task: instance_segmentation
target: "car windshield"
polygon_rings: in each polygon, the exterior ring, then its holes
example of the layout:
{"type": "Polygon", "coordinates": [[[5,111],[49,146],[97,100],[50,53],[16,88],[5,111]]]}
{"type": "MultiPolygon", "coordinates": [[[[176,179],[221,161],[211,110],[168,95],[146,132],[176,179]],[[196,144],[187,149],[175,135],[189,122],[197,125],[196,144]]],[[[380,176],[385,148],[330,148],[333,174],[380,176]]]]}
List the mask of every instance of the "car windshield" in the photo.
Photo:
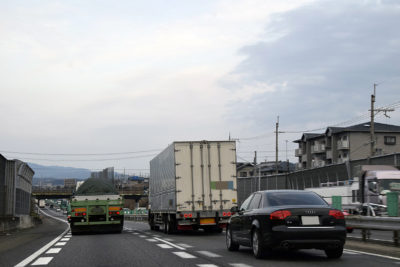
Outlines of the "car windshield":
{"type": "Polygon", "coordinates": [[[264,201],[265,206],[284,206],[289,205],[287,206],[306,205],[318,205],[329,206],[322,198],[315,194],[310,192],[271,192],[266,194],[266,197],[264,201]]]}
{"type": "Polygon", "coordinates": [[[379,180],[379,182],[381,191],[385,190],[396,191],[400,190],[400,179],[383,179],[379,180]]]}

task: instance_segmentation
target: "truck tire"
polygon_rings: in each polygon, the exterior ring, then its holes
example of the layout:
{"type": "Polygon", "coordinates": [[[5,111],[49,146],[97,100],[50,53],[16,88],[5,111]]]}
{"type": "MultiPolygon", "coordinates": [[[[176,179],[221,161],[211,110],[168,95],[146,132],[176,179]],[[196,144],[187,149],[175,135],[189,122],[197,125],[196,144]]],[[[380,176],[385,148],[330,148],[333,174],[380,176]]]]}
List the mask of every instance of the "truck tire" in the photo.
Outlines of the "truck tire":
{"type": "Polygon", "coordinates": [[[165,217],[164,226],[164,233],[168,234],[172,234],[175,233],[176,229],[175,217],[169,215],[165,217]]]}

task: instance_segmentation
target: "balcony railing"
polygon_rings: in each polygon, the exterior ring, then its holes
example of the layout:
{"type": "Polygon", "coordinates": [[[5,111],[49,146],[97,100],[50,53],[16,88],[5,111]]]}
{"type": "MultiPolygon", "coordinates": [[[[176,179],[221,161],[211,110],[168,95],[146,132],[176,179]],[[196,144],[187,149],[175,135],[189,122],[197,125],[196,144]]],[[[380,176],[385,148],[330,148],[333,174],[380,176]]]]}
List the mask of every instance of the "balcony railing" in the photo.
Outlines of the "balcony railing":
{"type": "Polygon", "coordinates": [[[316,144],[312,146],[311,145],[311,149],[312,153],[321,153],[325,152],[325,144],[316,144]]]}
{"type": "Polygon", "coordinates": [[[347,140],[343,141],[344,140],[341,140],[337,141],[337,147],[339,150],[342,149],[349,149],[349,142],[347,140]]]}
{"type": "Polygon", "coordinates": [[[333,155],[332,150],[327,150],[326,153],[326,158],[328,159],[332,159],[333,157],[333,155]]]}
{"type": "Polygon", "coordinates": [[[312,162],[312,166],[313,168],[320,167],[324,167],[325,165],[325,161],[317,160],[319,161],[314,161],[312,162]]]}
{"type": "Polygon", "coordinates": [[[295,150],[295,156],[298,157],[303,155],[303,150],[300,148],[296,149],[295,150]]]}

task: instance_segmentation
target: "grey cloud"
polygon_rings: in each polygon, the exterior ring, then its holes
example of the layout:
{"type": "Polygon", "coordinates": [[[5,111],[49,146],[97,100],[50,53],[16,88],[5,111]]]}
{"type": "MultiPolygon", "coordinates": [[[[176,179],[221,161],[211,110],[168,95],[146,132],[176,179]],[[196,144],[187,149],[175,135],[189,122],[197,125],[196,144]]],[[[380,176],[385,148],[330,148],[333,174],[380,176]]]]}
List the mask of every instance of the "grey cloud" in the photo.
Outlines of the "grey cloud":
{"type": "Polygon", "coordinates": [[[239,90],[244,86],[250,86],[260,82],[271,84],[281,84],[287,81],[287,87],[259,95],[242,105],[232,103],[232,108],[238,109],[241,119],[254,120],[254,127],[260,129],[259,121],[271,120],[270,129],[278,113],[285,120],[293,124],[307,123],[311,121],[320,121],[322,126],[330,121],[345,120],[369,109],[369,99],[374,82],[383,82],[378,88],[377,103],[389,104],[400,100],[400,91],[398,87],[400,75],[400,30],[400,5],[391,1],[322,1],[285,13],[276,15],[265,31],[264,41],[241,48],[240,53],[246,57],[230,75],[240,77],[239,82],[230,82],[228,76],[223,85],[233,90],[239,90]],[[282,36],[272,41],[271,36],[282,36]]]}

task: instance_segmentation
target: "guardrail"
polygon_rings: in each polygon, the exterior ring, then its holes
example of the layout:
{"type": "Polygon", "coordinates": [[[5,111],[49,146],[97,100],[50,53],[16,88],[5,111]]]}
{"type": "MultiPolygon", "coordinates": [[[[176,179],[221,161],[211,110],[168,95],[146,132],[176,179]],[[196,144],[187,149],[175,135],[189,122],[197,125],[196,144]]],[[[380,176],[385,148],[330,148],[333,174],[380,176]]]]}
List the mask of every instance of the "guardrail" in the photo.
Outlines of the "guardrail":
{"type": "Polygon", "coordinates": [[[135,221],[148,221],[148,215],[144,214],[133,214],[127,215],[128,214],[124,215],[124,219],[126,220],[135,221]]]}
{"type": "Polygon", "coordinates": [[[393,239],[395,246],[399,246],[400,219],[400,217],[382,217],[360,216],[346,216],[346,225],[355,229],[362,229],[362,236],[363,242],[370,238],[370,232],[367,230],[370,230],[393,231],[393,239]]]}

